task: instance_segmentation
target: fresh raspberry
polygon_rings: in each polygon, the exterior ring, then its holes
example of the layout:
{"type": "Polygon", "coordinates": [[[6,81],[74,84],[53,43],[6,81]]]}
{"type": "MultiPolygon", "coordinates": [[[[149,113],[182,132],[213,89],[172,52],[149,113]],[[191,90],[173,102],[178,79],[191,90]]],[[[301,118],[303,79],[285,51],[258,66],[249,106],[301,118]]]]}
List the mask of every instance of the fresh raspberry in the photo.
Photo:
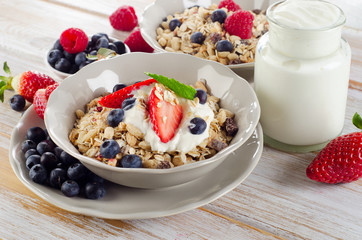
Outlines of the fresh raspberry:
{"type": "Polygon", "coordinates": [[[130,48],[131,52],[146,52],[151,53],[155,50],[150,46],[149,46],[147,42],[144,40],[142,36],[139,28],[138,27],[135,31],[130,34],[124,42],[130,48]]]}
{"type": "MultiPolygon", "coordinates": [[[[337,137],[328,143],[324,149],[322,149],[306,170],[306,175],[311,179],[320,182],[333,184],[338,183],[345,183],[357,180],[362,177],[362,132],[356,132],[337,137]]],[[[355,126],[362,129],[362,118],[356,113],[352,120],[355,126]]]]}
{"type": "Polygon", "coordinates": [[[114,29],[124,31],[130,31],[134,29],[137,26],[138,22],[137,16],[136,16],[134,8],[131,6],[124,5],[119,8],[114,12],[110,15],[109,19],[111,24],[114,29]]]}
{"type": "Polygon", "coordinates": [[[242,10],[238,10],[231,15],[226,18],[224,26],[226,30],[229,34],[238,36],[242,39],[247,39],[251,38],[252,34],[252,30],[254,17],[250,12],[242,10]]]}
{"type": "Polygon", "coordinates": [[[226,8],[230,11],[236,12],[235,11],[241,10],[241,7],[232,0],[222,0],[219,4],[218,8],[220,9],[221,8],[226,8]]]}
{"type": "Polygon", "coordinates": [[[88,38],[84,31],[80,29],[76,28],[70,28],[64,31],[63,31],[60,37],[60,43],[64,49],[67,52],[72,54],[82,52],[86,49],[88,42],[88,38]]]}

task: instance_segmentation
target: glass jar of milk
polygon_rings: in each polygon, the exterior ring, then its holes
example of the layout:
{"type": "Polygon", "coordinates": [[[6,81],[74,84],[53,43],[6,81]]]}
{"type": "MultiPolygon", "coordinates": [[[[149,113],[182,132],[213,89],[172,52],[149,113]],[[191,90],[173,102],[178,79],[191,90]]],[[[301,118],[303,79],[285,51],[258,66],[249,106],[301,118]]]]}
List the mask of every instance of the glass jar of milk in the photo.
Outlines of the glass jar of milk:
{"type": "Polygon", "coordinates": [[[349,45],[341,36],[341,30],[346,20],[344,13],[340,8],[326,1],[314,0],[288,0],[272,4],[267,11],[267,18],[270,25],[269,32],[260,39],[256,50],[255,63],[254,87],[261,106],[261,117],[260,121],[265,135],[265,142],[270,146],[286,151],[303,152],[319,150],[328,142],[339,135],[343,129],[348,87],[351,57],[351,51],[349,45]]]}

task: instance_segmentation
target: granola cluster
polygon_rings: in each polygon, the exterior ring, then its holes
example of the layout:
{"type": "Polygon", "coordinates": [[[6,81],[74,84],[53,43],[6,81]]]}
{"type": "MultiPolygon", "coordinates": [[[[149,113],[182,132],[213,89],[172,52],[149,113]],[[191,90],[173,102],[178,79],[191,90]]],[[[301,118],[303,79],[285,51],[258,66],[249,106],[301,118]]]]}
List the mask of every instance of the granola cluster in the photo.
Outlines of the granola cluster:
{"type": "MultiPolygon", "coordinates": [[[[79,110],[76,111],[76,121],[72,130],[68,136],[73,145],[78,149],[81,154],[95,159],[111,166],[118,166],[117,163],[124,155],[131,154],[136,154],[141,157],[143,168],[157,168],[161,169],[174,167],[203,160],[211,157],[228,145],[238,130],[233,113],[219,106],[219,98],[211,95],[207,90],[205,80],[202,79],[196,82],[194,87],[204,89],[208,94],[207,102],[214,113],[214,118],[210,124],[209,133],[209,137],[200,144],[190,151],[186,153],[176,151],[168,152],[162,152],[152,151],[150,144],[144,140],[144,134],[134,125],[121,122],[115,127],[110,127],[107,123],[107,116],[112,109],[100,106],[98,102],[100,97],[92,100],[86,107],[86,112],[79,110]],[[106,139],[112,139],[116,141],[121,148],[121,152],[116,155],[115,159],[102,158],[100,154],[100,147],[106,139]]],[[[144,101],[139,101],[135,107],[141,108],[147,111],[147,103],[144,101]]],[[[189,104],[196,104],[198,97],[194,101],[188,100],[189,104]]]]}
{"type": "MultiPolygon", "coordinates": [[[[157,40],[160,46],[169,52],[178,52],[193,55],[205,59],[216,61],[226,65],[254,62],[255,50],[259,38],[268,31],[269,25],[266,18],[265,11],[257,10],[249,11],[254,17],[252,32],[252,37],[249,39],[242,39],[235,35],[230,35],[224,28],[223,24],[217,22],[212,22],[211,17],[212,12],[219,8],[215,3],[208,8],[200,7],[193,7],[185,10],[181,13],[177,13],[167,16],[165,19],[156,30],[157,36],[157,40]],[[232,52],[218,52],[216,49],[216,43],[221,40],[228,40],[233,44],[234,48],[232,52]],[[190,39],[193,32],[201,32],[205,37],[203,44],[192,43],[190,39]],[[169,24],[172,19],[179,19],[182,24],[171,32],[169,24]]],[[[225,8],[221,8],[226,12],[228,16],[234,13],[225,8]]]]}

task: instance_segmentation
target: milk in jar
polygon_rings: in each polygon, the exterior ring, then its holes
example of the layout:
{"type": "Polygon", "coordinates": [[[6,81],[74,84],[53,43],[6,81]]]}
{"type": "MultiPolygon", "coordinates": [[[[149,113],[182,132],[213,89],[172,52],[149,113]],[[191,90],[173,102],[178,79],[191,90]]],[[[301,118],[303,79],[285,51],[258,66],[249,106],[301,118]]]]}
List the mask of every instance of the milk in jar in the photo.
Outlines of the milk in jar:
{"type": "Polygon", "coordinates": [[[270,25],[269,32],[260,39],[256,49],[255,64],[254,87],[261,106],[261,117],[260,121],[264,131],[266,143],[274,147],[288,151],[304,152],[321,149],[326,143],[340,134],[343,129],[349,79],[351,52],[349,45],[341,36],[341,30],[346,20],[343,11],[338,7],[326,1],[314,0],[286,0],[270,6],[267,11],[267,17],[270,25]]]}

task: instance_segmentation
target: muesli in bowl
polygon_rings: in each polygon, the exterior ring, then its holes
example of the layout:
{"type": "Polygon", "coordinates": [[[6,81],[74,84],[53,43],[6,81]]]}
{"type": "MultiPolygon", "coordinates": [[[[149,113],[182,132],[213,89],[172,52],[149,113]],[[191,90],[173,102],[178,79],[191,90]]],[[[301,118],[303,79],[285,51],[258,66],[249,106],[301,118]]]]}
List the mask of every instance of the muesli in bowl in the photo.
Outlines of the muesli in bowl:
{"type": "Polygon", "coordinates": [[[81,109],[76,110],[77,120],[69,136],[70,140],[82,154],[114,167],[137,168],[156,168],[160,169],[171,168],[203,160],[212,157],[218,152],[227,147],[239,129],[234,119],[234,113],[220,106],[218,97],[212,95],[207,88],[207,83],[205,79],[200,79],[192,86],[183,84],[173,79],[154,74],[147,74],[153,78],[130,85],[120,84],[115,85],[114,92],[94,99],[88,103],[85,112],[81,109]]]}
{"type": "MultiPolygon", "coordinates": [[[[249,83],[225,66],[212,61],[207,61],[185,54],[163,53],[131,53],[93,63],[88,67],[83,68],[75,74],[65,79],[51,95],[48,101],[44,120],[49,134],[54,142],[66,152],[79,160],[90,170],[105,179],[125,186],[141,188],[160,188],[173,186],[189,182],[209,173],[223,162],[234,151],[245,143],[253,133],[258,123],[260,115],[260,108],[255,93],[249,83]],[[94,99],[113,91],[114,86],[120,83],[131,85],[138,81],[147,79],[145,71],[156,73],[165,76],[171,76],[186,85],[194,85],[199,79],[207,79],[207,88],[212,95],[220,99],[219,106],[228,110],[234,114],[234,120],[239,129],[227,147],[218,152],[211,157],[180,166],[163,169],[151,168],[136,168],[114,167],[82,154],[68,138],[77,120],[76,112],[80,109],[85,113],[87,112],[86,106],[94,99]]],[[[130,109],[125,111],[125,116],[134,111],[138,108],[134,106],[130,109]]],[[[137,126],[136,120],[143,119],[134,117],[135,121],[131,123],[137,126]]],[[[142,142],[140,137],[137,144],[142,142]]],[[[108,128],[107,133],[113,131],[108,128]]],[[[240,156],[240,162],[244,157],[240,156]]],[[[152,139],[147,142],[153,143],[152,139]]],[[[132,104],[132,100],[127,102],[132,104]]]]}
{"type": "Polygon", "coordinates": [[[157,34],[150,34],[150,13],[157,10],[157,3],[145,10],[145,16],[141,24],[141,28],[146,41],[159,51],[175,52],[187,54],[221,63],[230,66],[254,62],[255,48],[260,37],[268,31],[269,25],[266,18],[265,11],[260,9],[246,10],[232,0],[224,0],[218,3],[213,3],[209,6],[198,5],[174,12],[169,12],[154,30],[157,34]]]}

